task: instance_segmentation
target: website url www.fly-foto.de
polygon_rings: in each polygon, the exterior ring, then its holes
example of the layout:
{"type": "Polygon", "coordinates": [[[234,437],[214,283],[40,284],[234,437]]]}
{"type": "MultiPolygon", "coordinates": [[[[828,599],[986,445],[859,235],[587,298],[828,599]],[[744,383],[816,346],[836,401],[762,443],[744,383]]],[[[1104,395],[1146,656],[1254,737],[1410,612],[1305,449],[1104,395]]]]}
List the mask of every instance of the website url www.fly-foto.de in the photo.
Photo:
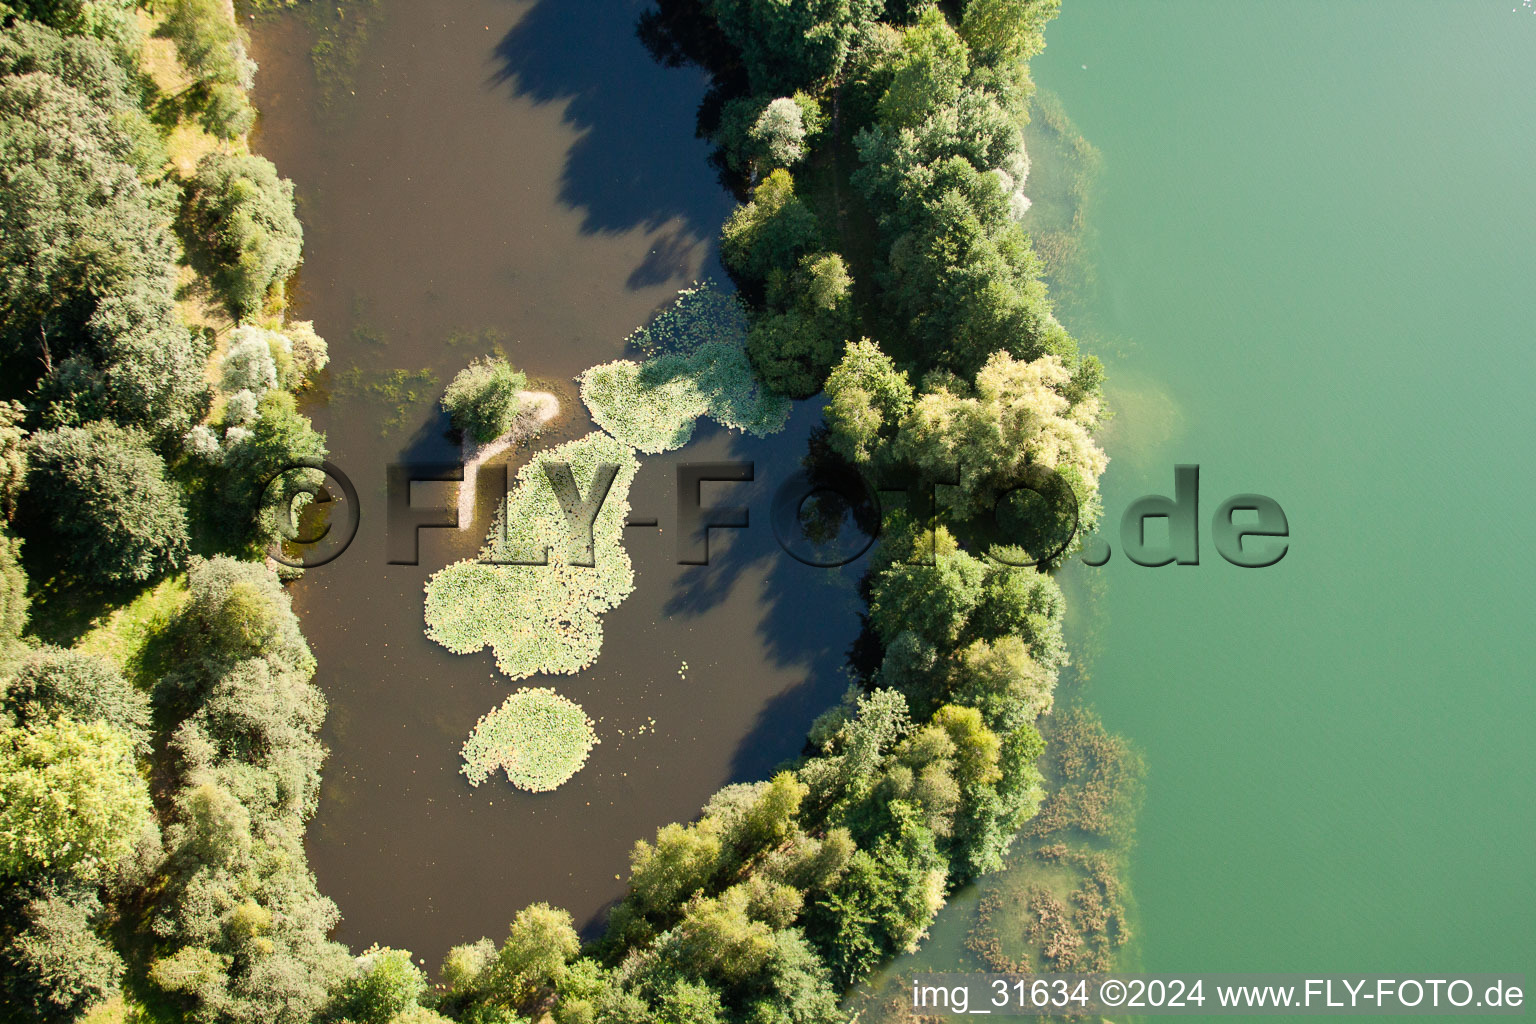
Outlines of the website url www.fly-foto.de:
{"type": "Polygon", "coordinates": [[[1520,1015],[1526,1011],[1524,975],[1473,974],[1436,976],[1255,974],[1126,975],[1112,974],[1052,974],[1028,975],[947,973],[918,975],[911,980],[912,1009],[927,1015],[1047,1015],[1116,1012],[1140,1015],[1169,1014],[1395,1014],[1520,1015]]]}

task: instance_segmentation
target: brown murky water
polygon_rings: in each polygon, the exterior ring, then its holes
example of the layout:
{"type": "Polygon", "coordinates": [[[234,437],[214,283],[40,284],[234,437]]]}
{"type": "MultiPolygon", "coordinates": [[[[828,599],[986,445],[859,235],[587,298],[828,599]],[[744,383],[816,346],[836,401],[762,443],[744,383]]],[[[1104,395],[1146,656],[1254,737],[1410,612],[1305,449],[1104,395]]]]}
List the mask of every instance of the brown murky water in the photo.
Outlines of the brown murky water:
{"type": "MultiPolygon", "coordinates": [[[[383,0],[350,82],[325,106],[312,74],[307,27],[293,16],[258,25],[260,150],[297,184],[307,243],[296,314],[313,320],[332,348],[331,392],[310,410],[362,496],[362,529],[349,551],[293,588],[331,708],[323,736],[331,752],[308,850],[322,887],[345,915],[338,937],[358,948],[374,941],[411,949],[432,964],[451,944],[502,934],[517,909],[536,900],[566,906],[589,930],[620,892],[630,846],[663,823],[690,817],[722,783],[758,778],[799,749],[812,718],[841,694],[843,651],[857,630],[856,565],[837,572],[806,567],[778,551],[767,517],[770,489],[794,469],[818,410],[802,403],[784,435],[761,443],[702,424],[692,445],[670,456],[645,457],[631,497],[636,516],[657,516],[661,528],[628,530],[638,589],[606,622],[606,642],[597,666],[577,677],[536,678],[585,706],[602,740],[584,770],[554,794],[528,795],[500,780],[473,790],[458,773],[458,749],[477,719],[512,692],[488,653],[455,657],[423,636],[422,585],[431,572],[475,547],[479,537],[424,530],[417,567],[386,564],[383,487],[388,463],[454,458],[435,399],[450,376],[499,340],[516,365],[578,407],[570,377],[590,365],[621,356],[624,336],[697,275],[720,275],[712,241],[731,206],[692,131],[702,78],[653,64],[632,33],[639,5],[613,0],[578,5],[500,0],[383,0]],[[754,460],[755,485],[706,485],[705,500],[749,505],[750,529],[714,532],[710,567],[675,564],[675,467],[681,460],[754,460]],[[384,395],[390,370],[418,375],[384,395]]],[[[579,407],[547,441],[589,429],[579,407]]]]}

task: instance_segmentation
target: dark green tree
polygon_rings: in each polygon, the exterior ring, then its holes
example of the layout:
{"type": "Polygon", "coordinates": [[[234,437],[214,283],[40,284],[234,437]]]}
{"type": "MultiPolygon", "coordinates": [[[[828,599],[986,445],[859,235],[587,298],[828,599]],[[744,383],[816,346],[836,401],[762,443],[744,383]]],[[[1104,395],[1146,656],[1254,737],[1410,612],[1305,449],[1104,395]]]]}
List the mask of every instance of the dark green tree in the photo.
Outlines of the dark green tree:
{"type": "Polygon", "coordinates": [[[388,1024],[409,1009],[418,1006],[428,987],[426,975],[413,961],[409,952],[375,946],[356,958],[356,971],[341,987],[331,1014],[333,1019],[344,1020],[352,1024],[388,1024]]]}
{"type": "Polygon", "coordinates": [[[171,192],[139,181],[133,140],[118,129],[118,117],[50,74],[40,71],[0,77],[0,334],[0,348],[28,383],[42,376],[38,408],[45,422],[73,426],[102,416],[169,435],[184,429],[201,393],[201,357],[174,310],[176,242],[170,230],[171,192]]]}
{"type": "Polygon", "coordinates": [[[81,578],[99,585],[148,581],[182,566],[189,548],[186,515],[178,489],[166,478],[164,461],[152,451],[144,433],[100,422],[81,428],[65,427],[31,437],[23,518],[35,532],[45,532],[57,547],[64,562],[81,578]]]}
{"type": "Polygon", "coordinates": [[[96,889],[68,883],[41,886],[40,891],[15,894],[20,898],[12,923],[17,927],[0,946],[0,1003],[10,1020],[63,1024],[80,1020],[89,1009],[118,993],[125,964],[110,944],[102,938],[93,923],[103,910],[96,889]]]}
{"type": "Polygon", "coordinates": [[[851,279],[842,257],[834,253],[806,254],[792,273],[773,272],[769,277],[767,300],[769,309],[782,312],[768,312],[757,317],[748,335],[748,351],[754,365],[770,388],[800,399],[817,393],[846,344],[854,322],[851,279]]]}
{"type": "Polygon", "coordinates": [[[229,447],[219,469],[217,496],[220,503],[218,515],[230,543],[237,547],[266,545],[280,536],[294,498],[316,473],[298,470],[277,474],[299,465],[316,465],[326,456],[325,437],[314,430],[309,419],[298,412],[293,395],[275,389],[265,394],[258,404],[258,416],[248,425],[249,433],[229,447]]]}
{"type": "Polygon", "coordinates": [[[838,74],[859,31],[873,20],[880,6],[875,0],[706,0],[706,6],[724,36],[741,54],[753,93],[785,96],[794,91],[821,86],[838,74]]]}
{"type": "Polygon", "coordinates": [[[780,169],[772,172],[755,188],[751,201],[737,210],[724,226],[721,245],[722,259],[739,284],[761,296],[774,270],[791,275],[798,266],[801,256],[821,248],[821,233],[815,214],[795,193],[794,180],[787,170],[780,169]]]}
{"type": "Polygon", "coordinates": [[[141,753],[148,753],[150,709],[148,696],[129,683],[114,666],[99,656],[45,645],[30,653],[18,666],[15,676],[5,684],[0,704],[21,725],[63,716],[82,722],[104,721],[128,735],[141,753]]]}

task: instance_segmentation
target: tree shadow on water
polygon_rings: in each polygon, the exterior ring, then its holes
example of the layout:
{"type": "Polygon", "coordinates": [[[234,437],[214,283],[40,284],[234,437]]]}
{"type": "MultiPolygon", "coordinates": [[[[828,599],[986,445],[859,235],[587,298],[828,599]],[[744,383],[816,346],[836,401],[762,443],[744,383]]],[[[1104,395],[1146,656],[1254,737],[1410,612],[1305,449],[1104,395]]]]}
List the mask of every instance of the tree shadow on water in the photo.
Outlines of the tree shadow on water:
{"type": "Polygon", "coordinates": [[[583,230],[592,233],[620,233],[639,227],[651,232],[671,230],[629,280],[631,289],[660,282],[667,263],[674,263],[686,239],[689,252],[700,244],[711,245],[731,207],[731,198],[722,192],[708,163],[710,147],[694,135],[696,110],[708,84],[699,70],[668,68],[655,62],[635,34],[636,21],[649,4],[643,0],[589,0],[581,4],[537,0],[497,45],[494,82],[538,104],[565,103],[564,120],[580,133],[569,149],[561,185],[560,200],[584,212],[583,230]]]}
{"type": "MultiPolygon", "coordinates": [[[[837,569],[805,565],[779,546],[770,519],[771,501],[779,485],[799,467],[809,429],[820,417],[819,403],[798,403],[788,430],[765,440],[734,434],[727,458],[754,463],[755,481],[723,501],[749,507],[749,527],[744,530],[714,531],[709,548],[709,565],[678,577],[664,614],[687,618],[704,618],[743,584],[761,585],[761,610],[756,627],[766,663],[775,667],[799,670],[801,679],[769,699],[737,746],[731,764],[732,781],[751,781],[767,777],[774,767],[800,753],[807,729],[817,714],[836,703],[846,689],[848,652],[861,627],[857,582],[867,566],[863,558],[837,569]]],[[[721,429],[701,426],[695,439],[704,439],[721,429]]]]}

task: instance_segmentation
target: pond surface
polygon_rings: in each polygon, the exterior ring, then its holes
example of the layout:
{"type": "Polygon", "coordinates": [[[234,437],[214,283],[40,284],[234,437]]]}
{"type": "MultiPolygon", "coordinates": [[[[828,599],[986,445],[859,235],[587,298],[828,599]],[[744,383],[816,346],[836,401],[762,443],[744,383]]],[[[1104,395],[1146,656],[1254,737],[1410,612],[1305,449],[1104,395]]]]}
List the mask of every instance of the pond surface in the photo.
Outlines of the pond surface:
{"type": "MultiPolygon", "coordinates": [[[[1105,157],[1092,218],[1098,286],[1066,318],[1108,362],[1115,418],[1105,437],[1110,564],[1067,571],[1074,651],[1096,710],[1144,751],[1151,771],[1130,875],[1139,908],[1138,960],[1149,971],[1519,971],[1536,960],[1536,765],[1529,515],[1536,499],[1532,460],[1536,228],[1536,17],[1522,4],[1127,4],[1070,0],[1034,70],[1105,157]],[[1201,464],[1202,565],[1152,570],[1126,561],[1114,525],[1135,496],[1169,492],[1179,462],[1201,464]],[[1239,491],[1273,496],[1291,519],[1291,552],[1273,569],[1243,571],[1221,561],[1208,540],[1209,513],[1239,491]]],[[[619,891],[629,846],[661,823],[687,817],[724,781],[759,777],[797,749],[810,718],[838,695],[843,648],[858,627],[851,575],[808,569],[777,553],[766,523],[766,483],[797,460],[816,409],[802,405],[780,439],[748,443],[706,428],[682,454],[644,460],[632,501],[664,531],[630,530],[639,588],[607,621],[607,647],[593,671],[546,682],[587,707],[604,739],[585,770],[557,793],[530,797],[502,784],[471,790],[457,773],[457,749],[476,719],[510,692],[487,653],[455,658],[421,635],[421,586],[428,573],[474,546],[426,530],[418,568],[384,564],[383,467],[401,456],[451,456],[431,402],[450,375],[500,337],[514,361],[572,402],[571,374],[621,354],[624,335],[714,261],[711,241],[730,206],[691,131],[702,80],[653,65],[631,34],[638,5],[384,0],[350,85],[324,105],[312,85],[304,26],[290,18],[260,29],[262,148],[298,184],[308,241],[299,308],[332,343],[334,397],[313,412],[364,495],[363,532],[351,551],[295,588],[331,707],[324,738],[333,750],[309,849],[323,888],[345,913],[341,939],[406,946],[433,962],[448,945],[501,931],[522,904],[548,899],[589,922],[619,891]],[[681,458],[755,458],[752,530],[717,534],[718,564],[700,571],[673,564],[673,468],[681,458]],[[386,369],[433,372],[417,403],[357,397],[386,369]]],[[[961,943],[963,904],[935,927],[935,945],[961,943]]],[[[556,437],[587,429],[578,412],[556,437]]]]}
{"type": "Polygon", "coordinates": [[[713,240],[734,203],[720,187],[692,130],[702,78],[654,64],[632,34],[639,5],[386,0],[375,9],[351,79],[323,94],[311,73],[309,28],[291,16],[258,27],[260,150],[296,182],[307,243],[295,315],[312,319],[331,346],[330,391],[310,404],[336,462],[356,482],[363,506],[360,536],[339,560],[313,571],[293,589],[330,706],[323,737],[331,752],[308,848],[321,886],[345,915],[337,937],[357,948],[376,942],[410,949],[434,965],[448,946],[487,935],[500,939],[516,910],[535,900],[566,907],[587,927],[621,891],[630,846],[667,822],[691,818],[721,784],[758,779],[799,750],[813,717],[841,695],[843,650],[859,629],[852,574],[808,568],[779,552],[767,519],[769,489],[795,469],[818,409],[802,403],[782,436],[754,442],[701,423],[693,444],[670,456],[645,456],[630,499],[636,516],[655,516],[659,528],[627,530],[637,591],[605,618],[606,642],[598,665],[577,677],[538,677],[517,685],[548,685],[584,706],[602,739],[583,771],[556,792],[531,796],[498,779],[473,790],[458,772],[460,747],[477,720],[513,691],[488,652],[456,657],[423,636],[422,586],[432,571],[477,549],[485,531],[422,530],[419,566],[388,565],[384,524],[386,465],[457,458],[435,401],[454,372],[498,343],[535,384],[559,392],[569,415],[539,446],[590,430],[570,377],[591,365],[624,356],[624,337],[698,275],[720,276],[713,240]],[[674,527],[678,462],[724,458],[755,462],[754,485],[705,484],[704,503],[747,504],[751,528],[713,532],[709,567],[677,566],[674,527]]]}

